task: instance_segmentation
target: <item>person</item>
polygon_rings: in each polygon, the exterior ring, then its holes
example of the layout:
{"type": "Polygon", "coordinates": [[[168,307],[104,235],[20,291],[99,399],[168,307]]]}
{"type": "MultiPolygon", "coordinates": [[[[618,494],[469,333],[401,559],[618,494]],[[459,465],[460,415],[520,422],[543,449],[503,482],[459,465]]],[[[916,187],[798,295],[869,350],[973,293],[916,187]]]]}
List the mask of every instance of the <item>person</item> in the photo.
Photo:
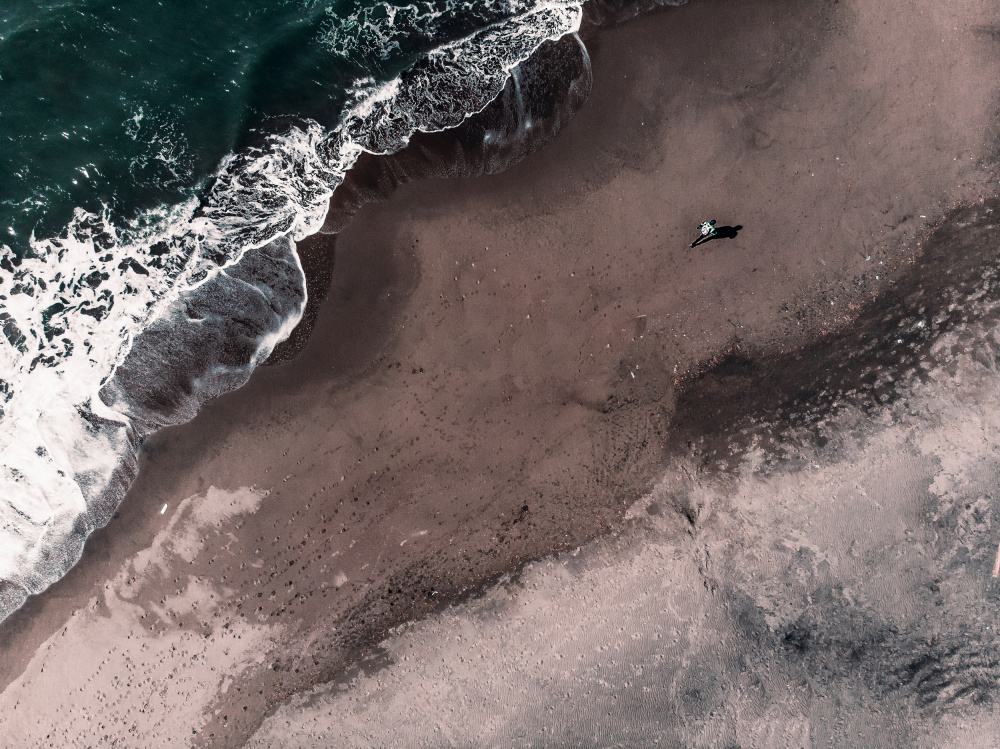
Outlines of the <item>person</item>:
{"type": "Polygon", "coordinates": [[[689,245],[690,247],[694,247],[701,242],[717,235],[717,229],[715,228],[716,220],[712,220],[701,223],[698,227],[699,235],[697,239],[689,245]]]}

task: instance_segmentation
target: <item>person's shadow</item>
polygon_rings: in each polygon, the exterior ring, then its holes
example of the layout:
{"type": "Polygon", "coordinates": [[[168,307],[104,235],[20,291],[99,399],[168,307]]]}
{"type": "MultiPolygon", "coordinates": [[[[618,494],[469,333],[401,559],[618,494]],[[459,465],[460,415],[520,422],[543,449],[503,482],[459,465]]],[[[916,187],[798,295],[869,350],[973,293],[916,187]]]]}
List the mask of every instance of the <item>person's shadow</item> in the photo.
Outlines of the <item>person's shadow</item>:
{"type": "Polygon", "coordinates": [[[734,239],[742,229],[742,225],[731,226],[715,227],[716,233],[712,235],[698,237],[690,246],[695,247],[716,239],[724,238],[727,239],[734,239]]]}
{"type": "Polygon", "coordinates": [[[732,226],[717,227],[716,234],[712,239],[724,238],[727,239],[733,239],[737,237],[739,231],[743,229],[742,225],[738,225],[732,226]]]}

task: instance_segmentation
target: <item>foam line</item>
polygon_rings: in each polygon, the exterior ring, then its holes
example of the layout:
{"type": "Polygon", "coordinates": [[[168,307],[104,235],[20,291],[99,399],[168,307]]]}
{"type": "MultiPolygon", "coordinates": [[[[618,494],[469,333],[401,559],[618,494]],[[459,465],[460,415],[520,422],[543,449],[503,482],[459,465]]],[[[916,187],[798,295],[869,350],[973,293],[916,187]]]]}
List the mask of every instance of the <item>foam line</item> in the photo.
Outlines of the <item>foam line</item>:
{"type": "MultiPolygon", "coordinates": [[[[114,226],[107,215],[79,211],[59,237],[31,239],[32,256],[19,260],[8,246],[0,247],[0,331],[0,620],[60,577],[79,559],[87,534],[108,522],[135,474],[137,446],[152,430],[192,418],[205,401],[241,385],[300,320],[305,304],[305,282],[294,243],[319,230],[325,220],[331,195],[362,151],[385,155],[404,147],[415,132],[448,129],[483,110],[503,89],[512,72],[542,44],[579,30],[582,4],[565,0],[509,0],[483,5],[491,23],[461,39],[439,46],[391,82],[358,81],[339,124],[328,132],[313,121],[268,138],[262,146],[227,157],[202,199],[149,212],[126,226],[114,226]]],[[[458,6],[446,1],[420,21],[432,29],[458,6]]],[[[392,36],[381,39],[381,55],[392,53],[392,36]]]]}

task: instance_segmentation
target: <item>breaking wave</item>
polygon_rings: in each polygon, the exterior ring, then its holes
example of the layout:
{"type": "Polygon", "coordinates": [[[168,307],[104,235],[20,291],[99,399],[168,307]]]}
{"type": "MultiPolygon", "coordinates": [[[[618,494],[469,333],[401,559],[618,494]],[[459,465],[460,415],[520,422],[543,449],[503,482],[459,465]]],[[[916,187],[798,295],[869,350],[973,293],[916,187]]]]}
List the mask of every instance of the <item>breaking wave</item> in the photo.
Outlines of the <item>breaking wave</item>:
{"type": "MultiPolygon", "coordinates": [[[[31,240],[29,256],[19,258],[9,246],[0,247],[0,389],[0,620],[63,575],[79,558],[87,535],[108,522],[134,476],[138,445],[153,429],[190,419],[205,400],[240,386],[300,320],[306,301],[304,277],[294,243],[321,229],[332,194],[361,152],[388,154],[405,146],[413,132],[449,129],[488,105],[503,89],[512,71],[542,44],[579,30],[582,4],[565,0],[509,0],[479,5],[473,20],[481,27],[452,42],[431,48],[401,75],[381,85],[372,78],[357,81],[338,124],[329,131],[309,121],[226,158],[201,198],[147,212],[124,226],[111,220],[108,210],[96,215],[79,209],[60,236],[31,240]]],[[[336,52],[356,43],[382,59],[399,48],[394,36],[407,23],[433,37],[443,24],[469,23],[451,1],[359,12],[328,28],[328,44],[336,52]]],[[[151,157],[167,163],[180,157],[164,142],[151,157]]],[[[144,126],[140,111],[134,123],[137,135],[144,126]]]]}

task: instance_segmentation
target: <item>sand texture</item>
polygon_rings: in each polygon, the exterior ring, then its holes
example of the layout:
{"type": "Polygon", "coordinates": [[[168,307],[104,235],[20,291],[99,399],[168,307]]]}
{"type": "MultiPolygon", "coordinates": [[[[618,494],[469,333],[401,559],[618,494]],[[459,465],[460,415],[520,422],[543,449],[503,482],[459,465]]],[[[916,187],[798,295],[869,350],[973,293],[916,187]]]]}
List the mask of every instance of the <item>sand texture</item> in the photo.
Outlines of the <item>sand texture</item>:
{"type": "Polygon", "coordinates": [[[144,443],[139,476],[110,526],[92,536],[77,568],[0,626],[0,735],[12,746],[517,746],[970,746],[990,735],[998,669],[992,517],[997,472],[995,216],[1000,11],[987,1],[700,0],[583,34],[591,69],[571,40],[559,47],[562,92],[530,149],[550,143],[498,174],[519,152],[477,152],[475,121],[459,133],[419,138],[397,158],[363,160],[322,233],[301,244],[314,302],[302,331],[240,390],[210,403],[191,423],[161,431],[144,443]],[[716,218],[723,235],[691,250],[697,223],[716,218]],[[436,179],[427,174],[480,173],[480,177],[436,179]]]}

